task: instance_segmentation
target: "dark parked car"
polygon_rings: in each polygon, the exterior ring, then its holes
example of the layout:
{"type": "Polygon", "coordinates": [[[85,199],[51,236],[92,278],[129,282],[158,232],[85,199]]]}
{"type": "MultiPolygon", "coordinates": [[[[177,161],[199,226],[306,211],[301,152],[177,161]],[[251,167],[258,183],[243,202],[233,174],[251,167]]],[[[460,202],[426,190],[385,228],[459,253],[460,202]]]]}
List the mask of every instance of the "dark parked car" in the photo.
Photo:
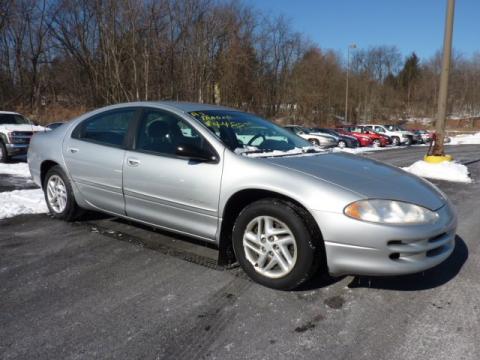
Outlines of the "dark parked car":
{"type": "Polygon", "coordinates": [[[347,147],[348,148],[355,148],[359,146],[359,143],[357,139],[353,136],[343,135],[332,129],[324,128],[313,128],[310,130],[314,133],[321,133],[328,134],[335,137],[337,139],[338,143],[338,147],[343,148],[347,147]]]}
{"type": "Polygon", "coordinates": [[[49,124],[45,127],[48,128],[46,129],[53,130],[59,127],[65,123],[63,122],[54,122],[49,124]]]}

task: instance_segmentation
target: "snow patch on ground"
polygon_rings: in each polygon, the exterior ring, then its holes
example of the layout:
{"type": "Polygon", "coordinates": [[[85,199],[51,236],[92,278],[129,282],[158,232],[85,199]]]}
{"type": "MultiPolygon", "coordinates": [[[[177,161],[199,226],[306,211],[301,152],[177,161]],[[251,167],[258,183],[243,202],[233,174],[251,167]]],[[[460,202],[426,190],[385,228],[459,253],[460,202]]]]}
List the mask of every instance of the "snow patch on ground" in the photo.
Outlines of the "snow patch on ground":
{"type": "Polygon", "coordinates": [[[407,171],[421,177],[432,179],[449,181],[456,182],[471,183],[472,179],[470,178],[468,168],[464,165],[454,162],[430,163],[420,160],[408,167],[403,167],[403,170],[407,171]]]}
{"type": "Polygon", "coordinates": [[[31,177],[31,176],[28,165],[29,164],[25,163],[21,162],[21,163],[10,164],[0,163],[0,174],[10,175],[24,177],[31,177]]]}
{"type": "Polygon", "coordinates": [[[451,141],[448,145],[455,145],[468,144],[466,145],[475,144],[480,144],[480,132],[473,134],[462,135],[458,135],[453,137],[451,137],[451,141]]]}
{"type": "Polygon", "coordinates": [[[29,214],[35,214],[46,213],[48,209],[45,201],[43,191],[40,189],[34,189],[32,190],[16,190],[9,192],[4,192],[0,193],[0,219],[10,218],[18,215],[29,214]]]}

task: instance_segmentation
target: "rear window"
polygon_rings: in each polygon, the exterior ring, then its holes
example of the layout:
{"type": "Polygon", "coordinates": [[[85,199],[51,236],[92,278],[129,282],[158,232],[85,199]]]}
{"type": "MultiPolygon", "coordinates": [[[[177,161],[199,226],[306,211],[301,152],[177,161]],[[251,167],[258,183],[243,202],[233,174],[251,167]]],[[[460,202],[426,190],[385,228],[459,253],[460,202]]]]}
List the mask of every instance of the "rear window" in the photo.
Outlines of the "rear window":
{"type": "Polygon", "coordinates": [[[117,147],[121,147],[124,143],[129,126],[135,115],[136,109],[125,109],[106,113],[95,116],[84,121],[76,128],[72,134],[72,137],[78,139],[98,143],[104,145],[108,145],[117,147]]]}

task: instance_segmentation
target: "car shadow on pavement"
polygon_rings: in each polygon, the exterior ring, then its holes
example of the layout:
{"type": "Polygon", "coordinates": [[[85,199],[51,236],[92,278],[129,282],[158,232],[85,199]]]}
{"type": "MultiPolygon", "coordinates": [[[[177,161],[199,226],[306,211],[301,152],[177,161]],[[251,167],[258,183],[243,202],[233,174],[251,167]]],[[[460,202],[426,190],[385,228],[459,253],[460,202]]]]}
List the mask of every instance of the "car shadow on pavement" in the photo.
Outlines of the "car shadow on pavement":
{"type": "Polygon", "coordinates": [[[389,277],[380,277],[356,276],[347,287],[351,288],[371,288],[387,290],[407,291],[424,290],[435,288],[440,286],[452,280],[460,271],[468,257],[468,247],[460,236],[457,235],[455,239],[455,248],[451,256],[442,263],[431,269],[420,273],[409,275],[389,277]]]}

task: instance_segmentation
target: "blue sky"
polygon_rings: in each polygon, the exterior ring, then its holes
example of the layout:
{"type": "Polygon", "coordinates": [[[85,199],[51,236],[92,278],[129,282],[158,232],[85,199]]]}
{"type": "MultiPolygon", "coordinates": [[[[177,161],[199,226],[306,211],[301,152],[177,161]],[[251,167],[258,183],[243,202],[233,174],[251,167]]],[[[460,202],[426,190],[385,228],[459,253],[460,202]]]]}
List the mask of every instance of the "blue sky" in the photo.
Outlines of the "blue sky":
{"type": "MultiPolygon", "coordinates": [[[[349,43],[355,43],[361,48],[378,45],[396,45],[403,55],[407,55],[414,51],[422,58],[428,58],[442,47],[446,6],[447,0],[256,0],[245,0],[250,4],[261,10],[274,15],[284,15],[291,20],[294,29],[305,34],[322,48],[329,48],[343,53],[349,43]]],[[[480,50],[480,0],[456,0],[454,31],[454,47],[456,51],[468,56],[480,50]]]]}

